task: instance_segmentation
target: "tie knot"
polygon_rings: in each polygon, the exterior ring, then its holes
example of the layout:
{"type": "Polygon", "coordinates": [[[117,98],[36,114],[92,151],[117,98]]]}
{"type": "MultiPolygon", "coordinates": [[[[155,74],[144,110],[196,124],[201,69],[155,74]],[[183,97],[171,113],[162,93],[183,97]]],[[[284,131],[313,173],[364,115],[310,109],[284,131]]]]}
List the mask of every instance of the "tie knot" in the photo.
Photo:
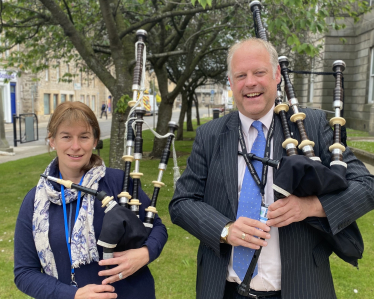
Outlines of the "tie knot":
{"type": "Polygon", "coordinates": [[[252,124],[253,127],[256,128],[258,132],[263,132],[262,123],[263,122],[258,121],[254,121],[252,124]]]}

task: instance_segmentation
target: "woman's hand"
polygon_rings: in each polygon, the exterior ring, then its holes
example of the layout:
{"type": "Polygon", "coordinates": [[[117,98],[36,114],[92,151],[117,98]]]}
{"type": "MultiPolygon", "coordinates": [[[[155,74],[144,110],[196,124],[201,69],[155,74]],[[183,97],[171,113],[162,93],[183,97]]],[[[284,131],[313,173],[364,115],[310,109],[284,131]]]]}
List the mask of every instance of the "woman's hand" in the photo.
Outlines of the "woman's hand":
{"type": "Polygon", "coordinates": [[[115,291],[115,290],[113,286],[105,285],[100,285],[90,284],[83,287],[78,289],[78,290],[75,295],[74,299],[102,299],[113,298],[117,298],[117,294],[113,292],[115,291]]]}
{"type": "Polygon", "coordinates": [[[143,247],[138,249],[131,249],[126,251],[114,253],[114,258],[105,260],[98,261],[100,266],[114,265],[118,265],[118,266],[108,270],[101,271],[97,274],[100,276],[111,276],[103,280],[102,284],[105,285],[118,281],[127,277],[131,275],[147,264],[149,261],[149,252],[147,247],[143,247]]]}

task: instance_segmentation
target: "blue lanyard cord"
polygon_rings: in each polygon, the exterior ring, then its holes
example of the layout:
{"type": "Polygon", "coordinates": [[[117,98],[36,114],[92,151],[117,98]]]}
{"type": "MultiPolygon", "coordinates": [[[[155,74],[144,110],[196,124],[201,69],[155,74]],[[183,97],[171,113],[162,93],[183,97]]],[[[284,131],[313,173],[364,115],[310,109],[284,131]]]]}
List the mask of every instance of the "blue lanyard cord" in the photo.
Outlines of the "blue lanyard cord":
{"type": "MultiPolygon", "coordinates": [[[[69,224],[68,224],[66,208],[66,204],[65,193],[64,194],[65,189],[63,185],[61,185],[61,190],[62,202],[64,218],[65,234],[66,241],[71,265],[71,273],[74,274],[74,269],[72,266],[71,248],[70,241],[70,232],[71,230],[69,229],[70,223],[70,218],[69,220],[69,224]]],[[[75,223],[78,217],[79,212],[80,208],[81,195],[81,191],[78,191],[78,196],[76,210],[74,223],[75,223]]],[[[83,175],[79,184],[80,185],[81,185],[83,181],[84,175],[83,175]]],[[[70,207],[70,216],[72,209],[72,204],[70,207]]],[[[60,172],[60,177],[62,180],[62,176],[60,172]]]]}

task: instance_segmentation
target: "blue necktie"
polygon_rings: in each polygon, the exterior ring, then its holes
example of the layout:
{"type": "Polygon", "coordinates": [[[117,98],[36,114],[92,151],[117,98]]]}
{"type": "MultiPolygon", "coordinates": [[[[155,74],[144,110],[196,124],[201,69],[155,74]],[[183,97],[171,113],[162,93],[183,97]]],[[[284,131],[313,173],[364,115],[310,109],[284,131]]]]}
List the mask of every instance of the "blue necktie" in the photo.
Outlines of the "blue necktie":
{"type": "MultiPolygon", "coordinates": [[[[241,190],[237,214],[237,219],[242,216],[257,220],[260,218],[261,200],[261,195],[259,187],[254,180],[247,167],[246,168],[241,190]]],[[[233,268],[239,278],[243,281],[245,275],[253,256],[255,250],[240,246],[234,247],[233,268]]],[[[266,141],[262,127],[262,123],[259,121],[253,121],[252,126],[258,130],[258,134],[252,146],[251,152],[257,156],[264,157],[266,141]]],[[[252,160],[252,163],[260,179],[261,179],[263,166],[261,162],[252,160]]],[[[256,266],[253,277],[257,275],[258,271],[256,266]]]]}

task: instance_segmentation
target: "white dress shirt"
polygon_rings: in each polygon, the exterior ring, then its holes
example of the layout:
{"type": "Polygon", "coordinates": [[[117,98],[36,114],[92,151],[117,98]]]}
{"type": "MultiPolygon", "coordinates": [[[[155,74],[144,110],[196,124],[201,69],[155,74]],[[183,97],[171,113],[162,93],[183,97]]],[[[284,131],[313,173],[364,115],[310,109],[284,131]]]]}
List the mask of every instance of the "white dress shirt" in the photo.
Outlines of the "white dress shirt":
{"type": "MultiPolygon", "coordinates": [[[[281,264],[278,228],[272,226],[270,232],[271,238],[266,240],[268,244],[266,247],[263,247],[258,261],[258,275],[252,278],[250,286],[253,289],[259,291],[272,291],[281,290],[281,264]]],[[[248,152],[249,152],[257,136],[257,130],[251,126],[254,120],[245,116],[239,112],[242,129],[248,152]]],[[[265,203],[269,205],[274,202],[273,189],[272,190],[273,180],[273,168],[268,166],[267,181],[265,188],[265,203]]],[[[243,157],[238,155],[238,198],[240,198],[240,193],[245,172],[247,166],[243,157]]],[[[233,248],[227,274],[227,281],[241,283],[241,281],[233,269],[233,248]]],[[[264,135],[267,136],[273,116],[273,107],[265,116],[259,119],[263,124],[264,135]]],[[[271,145],[270,158],[273,158],[273,139],[271,145]]],[[[242,151],[239,143],[238,150],[242,151]]]]}

